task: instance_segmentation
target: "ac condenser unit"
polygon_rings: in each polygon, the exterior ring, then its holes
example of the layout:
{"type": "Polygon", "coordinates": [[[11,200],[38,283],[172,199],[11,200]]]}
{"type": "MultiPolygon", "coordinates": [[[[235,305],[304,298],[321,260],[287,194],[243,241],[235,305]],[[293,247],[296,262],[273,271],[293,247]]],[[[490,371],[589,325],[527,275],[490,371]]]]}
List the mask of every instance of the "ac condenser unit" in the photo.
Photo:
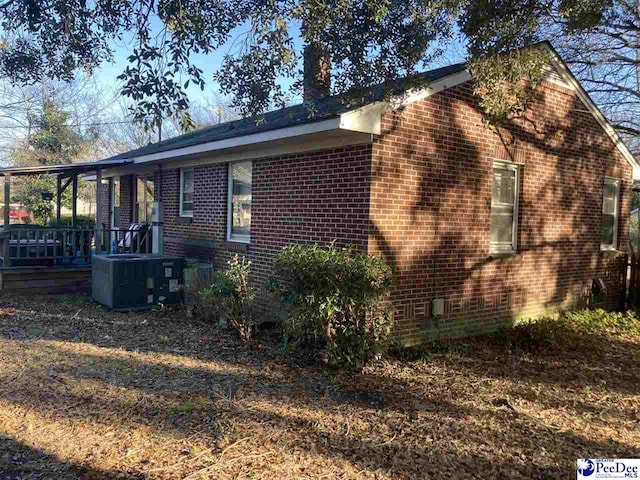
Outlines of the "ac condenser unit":
{"type": "Polygon", "coordinates": [[[116,255],[97,256],[93,257],[92,275],[92,295],[94,300],[116,311],[123,311],[148,309],[157,304],[178,304],[181,300],[181,287],[184,281],[184,258],[156,255],[134,255],[122,254],[116,255]]]}

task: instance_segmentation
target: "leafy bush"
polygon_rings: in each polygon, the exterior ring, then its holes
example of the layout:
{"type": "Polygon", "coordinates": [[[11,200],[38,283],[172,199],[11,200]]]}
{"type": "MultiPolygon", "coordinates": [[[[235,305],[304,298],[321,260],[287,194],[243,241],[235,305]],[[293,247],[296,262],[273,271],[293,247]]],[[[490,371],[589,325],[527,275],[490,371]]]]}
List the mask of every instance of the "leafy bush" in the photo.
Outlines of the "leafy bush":
{"type": "Polygon", "coordinates": [[[557,318],[549,317],[526,321],[508,329],[501,330],[498,335],[498,340],[512,349],[533,352],[550,349],[557,350],[566,350],[574,348],[583,348],[587,343],[594,349],[599,342],[606,341],[611,336],[640,335],[640,321],[635,312],[608,312],[601,309],[594,309],[564,313],[557,318]]]}
{"type": "MultiPolygon", "coordinates": [[[[81,225],[89,227],[95,227],[95,217],[92,215],[77,215],[76,219],[77,221],[77,225],[81,225]]],[[[48,225],[54,227],[71,225],[72,221],[71,215],[62,215],[58,224],[55,218],[49,221],[48,225]]]]}
{"type": "Polygon", "coordinates": [[[209,323],[217,323],[220,318],[221,303],[219,298],[208,294],[208,288],[215,282],[218,272],[211,270],[202,270],[185,268],[184,276],[185,276],[184,294],[187,305],[187,312],[192,314],[197,318],[209,323]]]}
{"type": "Polygon", "coordinates": [[[393,341],[389,351],[390,356],[399,360],[406,362],[429,361],[432,357],[432,353],[429,348],[429,344],[423,343],[413,346],[406,346],[400,342],[393,341]]]}
{"type": "Polygon", "coordinates": [[[290,306],[289,314],[283,324],[286,340],[293,345],[320,350],[324,361],[330,366],[352,370],[360,369],[370,360],[378,356],[386,349],[391,329],[391,311],[389,299],[392,277],[391,270],[381,257],[370,257],[364,254],[357,254],[346,248],[341,249],[332,244],[327,249],[319,246],[290,245],[282,250],[275,261],[275,278],[270,287],[282,301],[290,306]]]}
{"type": "Polygon", "coordinates": [[[255,298],[255,290],[249,285],[249,277],[251,262],[244,259],[240,260],[237,254],[228,263],[228,268],[217,272],[211,285],[200,291],[201,300],[207,303],[209,308],[213,309],[216,313],[220,311],[225,313],[230,325],[238,332],[243,342],[251,339],[255,323],[253,319],[253,302],[255,298]]]}

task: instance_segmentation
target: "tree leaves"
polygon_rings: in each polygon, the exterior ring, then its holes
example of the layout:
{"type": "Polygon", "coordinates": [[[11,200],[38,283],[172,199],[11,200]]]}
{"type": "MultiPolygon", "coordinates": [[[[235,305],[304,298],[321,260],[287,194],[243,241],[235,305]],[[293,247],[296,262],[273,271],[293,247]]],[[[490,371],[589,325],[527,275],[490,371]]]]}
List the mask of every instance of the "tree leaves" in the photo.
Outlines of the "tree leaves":
{"type": "Polygon", "coordinates": [[[475,92],[481,99],[480,105],[490,121],[495,124],[501,124],[511,117],[520,113],[526,109],[530,90],[536,86],[541,81],[545,68],[549,63],[549,55],[546,51],[538,49],[525,49],[478,59],[471,62],[470,67],[474,80],[475,92]]]}
{"type": "MultiPolygon", "coordinates": [[[[113,57],[112,41],[131,36],[135,47],[128,58],[129,64],[119,78],[123,82],[122,93],[136,102],[133,112],[136,119],[147,126],[161,126],[162,119],[173,118],[189,126],[187,90],[194,85],[204,90],[206,82],[197,63],[204,55],[227,47],[221,68],[213,75],[223,93],[232,97],[232,106],[245,116],[258,114],[274,107],[287,105],[289,97],[282,87],[283,83],[293,85],[293,94],[299,93],[301,75],[301,53],[304,46],[314,42],[326,46],[331,61],[332,93],[357,92],[377,84],[409,76],[428,65],[442,53],[444,44],[460,35],[474,63],[474,70],[490,81],[500,68],[505,81],[524,73],[531,82],[538,74],[525,57],[496,57],[481,68],[477,60],[505,53],[539,39],[544,21],[562,19],[561,36],[594,28],[617,8],[617,3],[592,0],[407,0],[399,3],[386,0],[266,0],[97,0],[93,2],[48,0],[14,0],[3,5],[0,24],[3,34],[0,56],[0,73],[17,82],[35,82],[43,78],[70,79],[78,69],[90,71],[113,57]],[[500,67],[496,64],[505,59],[506,63],[500,67]]],[[[476,90],[486,98],[484,104],[494,118],[500,117],[497,104],[512,97],[519,103],[522,92],[517,86],[504,88],[486,83],[476,90]]]]}

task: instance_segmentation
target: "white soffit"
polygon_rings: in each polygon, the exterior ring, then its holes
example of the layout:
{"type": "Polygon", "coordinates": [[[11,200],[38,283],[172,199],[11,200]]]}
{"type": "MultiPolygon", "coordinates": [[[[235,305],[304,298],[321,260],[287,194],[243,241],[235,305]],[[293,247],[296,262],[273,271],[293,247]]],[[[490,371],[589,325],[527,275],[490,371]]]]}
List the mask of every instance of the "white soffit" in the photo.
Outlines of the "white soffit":
{"type": "Polygon", "coordinates": [[[151,162],[166,159],[191,155],[197,155],[213,151],[222,150],[295,137],[325,131],[340,129],[340,117],[337,118],[263,132],[194,145],[130,158],[135,164],[151,162]]]}

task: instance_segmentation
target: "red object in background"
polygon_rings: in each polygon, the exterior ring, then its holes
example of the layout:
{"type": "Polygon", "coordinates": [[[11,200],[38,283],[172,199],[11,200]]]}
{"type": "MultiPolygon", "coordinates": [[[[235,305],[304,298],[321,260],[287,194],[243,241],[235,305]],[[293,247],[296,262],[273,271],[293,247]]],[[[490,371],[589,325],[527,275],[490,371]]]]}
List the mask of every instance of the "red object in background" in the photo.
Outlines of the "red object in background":
{"type": "Polygon", "coordinates": [[[10,210],[9,215],[10,218],[19,219],[29,217],[29,215],[24,209],[20,207],[16,208],[11,206],[10,210]]]}

